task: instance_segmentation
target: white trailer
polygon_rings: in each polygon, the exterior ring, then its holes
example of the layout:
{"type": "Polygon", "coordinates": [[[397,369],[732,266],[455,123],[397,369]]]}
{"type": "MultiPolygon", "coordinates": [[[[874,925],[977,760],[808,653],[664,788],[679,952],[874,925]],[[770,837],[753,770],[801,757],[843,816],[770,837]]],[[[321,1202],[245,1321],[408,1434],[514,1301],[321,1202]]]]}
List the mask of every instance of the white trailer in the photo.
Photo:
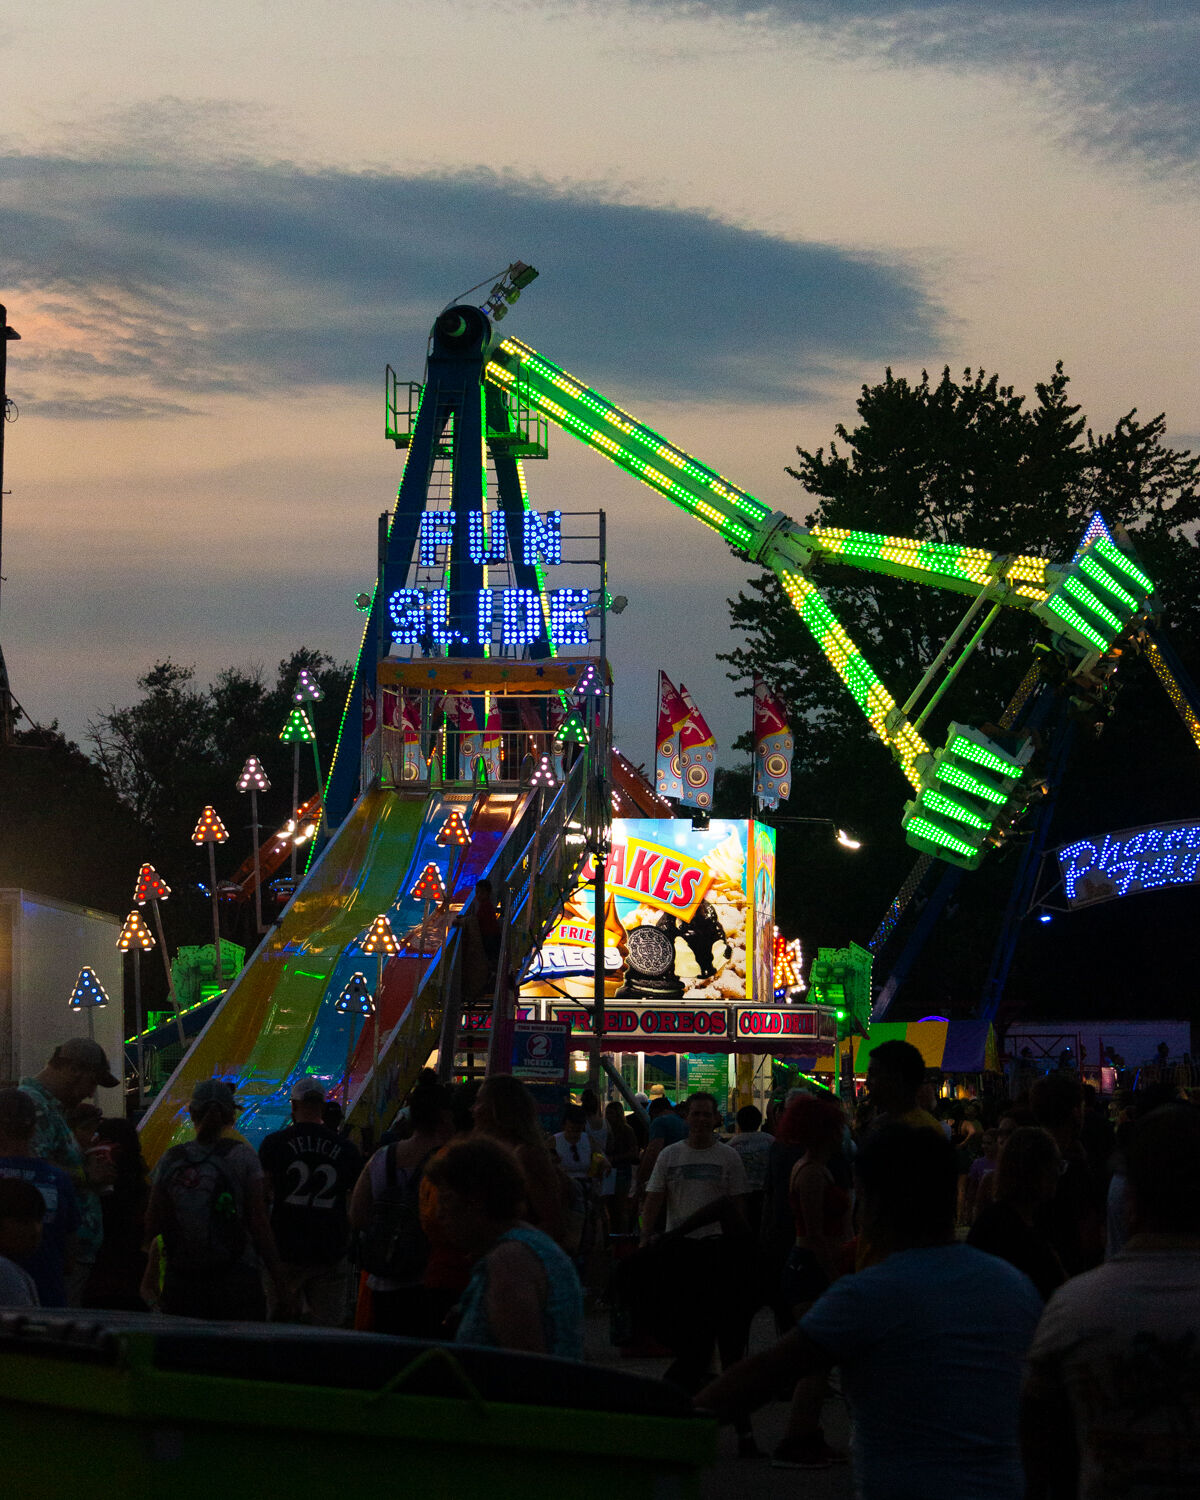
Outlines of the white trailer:
{"type": "MultiPolygon", "coordinates": [[[[40,1070],[58,1044],[74,1036],[88,1036],[88,1014],[70,1009],[68,1003],[82,966],[93,968],[111,1003],[90,1012],[94,1036],[104,1049],[113,1072],[121,1079],[124,1071],[123,981],[125,960],[115,947],[122,924],[118,916],[17,889],[0,889],[0,1083],[11,1084],[40,1070]]],[[[125,1114],[124,1091],[119,1088],[98,1090],[97,1100],[107,1116],[125,1114]]]]}

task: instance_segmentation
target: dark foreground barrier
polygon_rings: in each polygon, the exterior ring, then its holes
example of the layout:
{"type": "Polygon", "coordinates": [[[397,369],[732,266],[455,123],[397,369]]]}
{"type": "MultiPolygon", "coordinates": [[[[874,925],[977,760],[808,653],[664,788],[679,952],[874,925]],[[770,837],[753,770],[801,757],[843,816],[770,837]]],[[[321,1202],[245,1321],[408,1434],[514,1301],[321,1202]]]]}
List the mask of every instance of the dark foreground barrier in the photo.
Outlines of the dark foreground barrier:
{"type": "Polygon", "coordinates": [[[246,1500],[295,1500],[298,1494],[351,1498],[373,1484],[423,1497],[570,1494],[573,1500],[609,1500],[620,1492],[682,1497],[697,1494],[699,1470],[714,1454],[714,1431],[673,1388],[631,1374],[539,1356],[294,1326],[204,1322],[147,1315],[49,1311],[0,1314],[0,1455],[14,1495],[86,1494],[89,1500],[208,1500],[225,1493],[246,1500]]]}

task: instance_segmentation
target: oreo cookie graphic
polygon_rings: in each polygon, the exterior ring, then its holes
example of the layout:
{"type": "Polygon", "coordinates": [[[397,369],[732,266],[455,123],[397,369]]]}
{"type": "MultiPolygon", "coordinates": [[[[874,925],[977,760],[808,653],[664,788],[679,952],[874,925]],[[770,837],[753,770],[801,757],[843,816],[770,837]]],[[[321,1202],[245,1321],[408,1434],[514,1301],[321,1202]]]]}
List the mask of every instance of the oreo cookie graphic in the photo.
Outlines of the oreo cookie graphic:
{"type": "Polygon", "coordinates": [[[675,953],[673,940],[663,931],[655,927],[638,927],[629,933],[625,982],[617,992],[617,997],[679,998],[683,993],[683,985],[674,972],[675,953]]]}

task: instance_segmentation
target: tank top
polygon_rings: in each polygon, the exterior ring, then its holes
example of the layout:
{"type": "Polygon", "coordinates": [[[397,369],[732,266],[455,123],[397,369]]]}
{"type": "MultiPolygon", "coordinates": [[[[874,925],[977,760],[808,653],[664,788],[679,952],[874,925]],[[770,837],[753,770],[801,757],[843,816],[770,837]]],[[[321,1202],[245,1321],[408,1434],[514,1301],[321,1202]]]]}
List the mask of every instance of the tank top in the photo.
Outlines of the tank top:
{"type": "MultiPolygon", "coordinates": [[[[818,1227],[822,1237],[840,1239],[843,1235],[851,1205],[851,1198],[848,1191],[837,1185],[827,1167],[820,1167],[826,1179],[822,1203],[824,1223],[818,1227]]],[[[789,1183],[789,1200],[791,1204],[797,1239],[808,1239],[810,1231],[806,1225],[800,1199],[793,1186],[789,1183]]]]}
{"type": "MultiPolygon", "coordinates": [[[[527,1225],[518,1225],[501,1236],[496,1245],[512,1240],[525,1246],[537,1256],[546,1277],[546,1295],[542,1315],[543,1338],[546,1354],[579,1360],[583,1358],[583,1320],[582,1291],[576,1271],[569,1258],[549,1236],[527,1225]]],[[[498,1347],[490,1326],[487,1311],[488,1271],[489,1254],[476,1264],[462,1301],[462,1313],[456,1336],[459,1342],[498,1347]]]]}

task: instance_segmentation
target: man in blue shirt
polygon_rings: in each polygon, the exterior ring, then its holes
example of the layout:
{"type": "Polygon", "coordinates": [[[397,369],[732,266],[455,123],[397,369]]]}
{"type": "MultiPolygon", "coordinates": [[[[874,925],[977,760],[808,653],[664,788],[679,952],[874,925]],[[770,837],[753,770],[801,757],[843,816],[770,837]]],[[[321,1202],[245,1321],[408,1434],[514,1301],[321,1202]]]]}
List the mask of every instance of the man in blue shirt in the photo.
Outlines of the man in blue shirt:
{"type": "Polygon", "coordinates": [[[32,1254],[12,1258],[33,1277],[42,1307],[65,1307],[67,1303],[65,1271],[74,1254],[75,1240],[81,1217],[71,1180],[63,1170],[32,1155],[31,1147],[37,1115],[33,1100],[19,1088],[0,1089],[0,1177],[28,1181],[39,1191],[45,1205],[41,1242],[32,1254]]]}
{"type": "Polygon", "coordinates": [[[1002,1260],[954,1241],[957,1173],[953,1148],[938,1132],[888,1124],[864,1144],[856,1162],[865,1231],[883,1256],[877,1263],[836,1281],[813,1305],[796,1330],[770,1350],[735,1367],[699,1394],[697,1406],[728,1418],[758,1406],[787,1382],[840,1366],[843,1390],[854,1417],[853,1460],[857,1493],[865,1500],[924,1500],[940,1494],[970,1495],[973,1500],[1021,1500],[1024,1488],[1018,1449],[1018,1409],[1022,1365],[1041,1311],[1040,1298],[1026,1277],[1002,1260]]]}

